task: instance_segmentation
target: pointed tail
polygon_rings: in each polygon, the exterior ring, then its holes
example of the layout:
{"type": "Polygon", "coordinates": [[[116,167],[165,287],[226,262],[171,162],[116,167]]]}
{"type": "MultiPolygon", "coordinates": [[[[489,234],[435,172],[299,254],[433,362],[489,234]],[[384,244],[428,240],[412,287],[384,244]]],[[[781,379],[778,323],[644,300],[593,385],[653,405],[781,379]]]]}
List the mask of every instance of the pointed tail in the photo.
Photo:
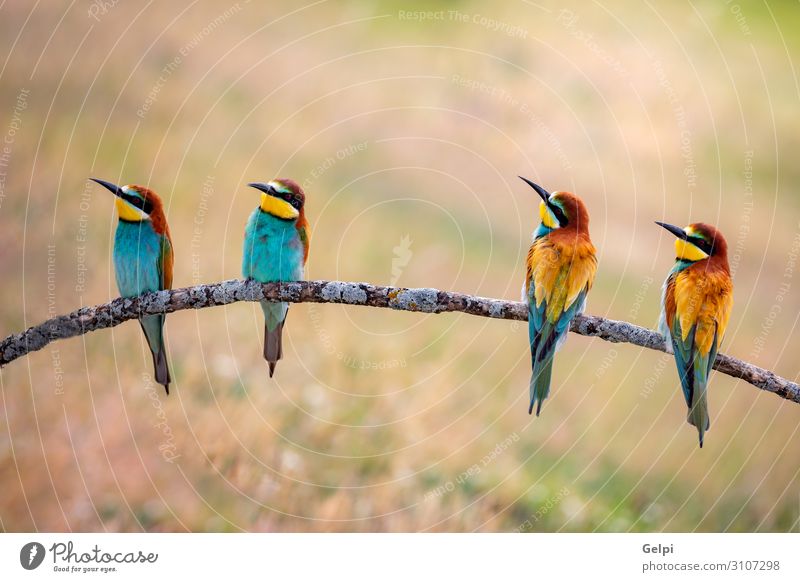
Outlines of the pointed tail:
{"type": "Polygon", "coordinates": [[[264,359],[268,362],[270,379],[272,378],[278,360],[282,359],[282,333],[285,321],[288,311],[288,303],[280,303],[262,302],[262,310],[264,311],[265,319],[264,359]]]}
{"type": "Polygon", "coordinates": [[[549,395],[553,362],[553,356],[551,355],[542,361],[535,364],[530,382],[530,397],[529,414],[531,414],[536,404],[536,416],[539,416],[543,402],[549,395]]]}
{"type": "Polygon", "coordinates": [[[265,324],[264,359],[268,362],[269,370],[269,377],[273,377],[274,371],[278,360],[282,359],[282,338],[283,322],[281,322],[272,331],[267,324],[265,324]]]}
{"type": "Polygon", "coordinates": [[[529,414],[532,413],[534,405],[536,405],[536,415],[539,416],[544,400],[549,396],[553,364],[556,351],[558,347],[564,340],[569,327],[569,323],[574,315],[574,307],[564,314],[556,321],[550,322],[543,318],[543,309],[535,313],[529,313],[529,332],[532,361],[532,376],[530,382],[530,397],[529,414]]]}
{"type": "Polygon", "coordinates": [[[140,323],[148,343],[153,359],[155,381],[164,386],[167,396],[169,393],[169,386],[171,379],[167,361],[163,335],[163,327],[165,319],[165,315],[158,315],[154,316],[148,316],[140,319],[140,323]]]}
{"type": "Polygon", "coordinates": [[[162,348],[158,352],[153,354],[155,374],[155,378],[158,383],[163,385],[168,396],[169,394],[169,385],[171,381],[171,378],[167,362],[166,352],[162,344],[162,348]]]}
{"type": "Polygon", "coordinates": [[[703,356],[697,355],[695,359],[694,372],[694,380],[692,392],[692,401],[687,416],[687,421],[697,428],[699,440],[699,447],[703,447],[705,433],[710,427],[710,420],[707,396],[708,377],[710,369],[708,356],[703,356]]]}

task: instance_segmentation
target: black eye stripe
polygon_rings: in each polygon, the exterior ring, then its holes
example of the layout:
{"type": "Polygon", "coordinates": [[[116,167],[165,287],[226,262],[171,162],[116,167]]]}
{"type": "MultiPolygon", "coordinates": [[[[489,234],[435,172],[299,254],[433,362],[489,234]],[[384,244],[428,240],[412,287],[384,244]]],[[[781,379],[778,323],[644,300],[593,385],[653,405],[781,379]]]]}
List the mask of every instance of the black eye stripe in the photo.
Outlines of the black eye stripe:
{"type": "Polygon", "coordinates": [[[138,196],[133,195],[129,194],[125,194],[121,197],[132,205],[142,210],[149,215],[152,210],[152,203],[148,200],[144,200],[138,196]]]}
{"type": "Polygon", "coordinates": [[[279,199],[292,203],[295,197],[291,192],[286,192],[272,188],[271,189],[270,195],[279,199]]]}
{"type": "Polygon", "coordinates": [[[299,210],[302,204],[298,196],[290,193],[282,194],[282,198],[292,206],[299,210]]]}
{"type": "Polygon", "coordinates": [[[698,237],[689,237],[688,240],[704,252],[709,255],[713,254],[714,247],[713,242],[706,241],[705,239],[698,237]]]}
{"type": "Polygon", "coordinates": [[[270,190],[267,194],[277,199],[285,201],[297,210],[302,209],[303,201],[300,196],[292,192],[287,192],[270,187],[270,190]]]}
{"type": "Polygon", "coordinates": [[[549,206],[552,210],[560,225],[561,226],[565,226],[568,222],[566,217],[561,208],[554,204],[549,206]]]}
{"type": "Polygon", "coordinates": [[[129,194],[124,194],[122,198],[132,205],[138,208],[142,209],[144,202],[142,199],[137,196],[129,194]]]}

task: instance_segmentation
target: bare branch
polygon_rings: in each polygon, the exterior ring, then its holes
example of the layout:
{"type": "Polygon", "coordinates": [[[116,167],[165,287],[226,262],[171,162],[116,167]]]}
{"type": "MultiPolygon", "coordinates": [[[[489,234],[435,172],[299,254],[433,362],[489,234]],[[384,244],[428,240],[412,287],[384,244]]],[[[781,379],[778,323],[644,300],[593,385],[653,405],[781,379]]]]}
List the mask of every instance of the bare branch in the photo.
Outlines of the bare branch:
{"type": "MultiPolygon", "coordinates": [[[[145,314],[155,314],[225,305],[241,301],[276,301],[348,304],[427,313],[459,312],[490,318],[526,321],[527,309],[524,303],[479,297],[429,288],[412,289],[333,281],[312,281],[260,284],[254,281],[230,280],[224,282],[146,294],[133,299],[118,298],[109,303],[80,309],[66,315],[56,317],[20,333],[9,336],[0,343],[0,367],[5,365],[56,340],[78,336],[88,332],[115,326],[145,314]]],[[[595,316],[586,315],[575,317],[570,330],[580,335],[596,337],[615,343],[629,343],[654,350],[665,351],[663,337],[656,332],[625,322],[611,320],[595,316]]],[[[715,369],[793,402],[800,403],[800,386],[769,371],[732,357],[720,354],[714,365],[715,369]]]]}

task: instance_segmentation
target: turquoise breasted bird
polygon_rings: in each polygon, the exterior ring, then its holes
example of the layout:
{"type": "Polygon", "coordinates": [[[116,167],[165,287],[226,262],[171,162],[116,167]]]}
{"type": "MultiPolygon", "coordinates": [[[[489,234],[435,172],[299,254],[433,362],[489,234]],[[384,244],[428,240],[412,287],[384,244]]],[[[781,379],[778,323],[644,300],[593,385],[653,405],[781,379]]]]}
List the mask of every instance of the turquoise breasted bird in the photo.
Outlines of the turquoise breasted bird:
{"type": "Polygon", "coordinates": [[[529,307],[529,336],[532,361],[529,415],[535,404],[537,417],[544,401],[549,395],[554,354],[566,338],[572,319],[584,309],[587,295],[593,283],[597,268],[596,251],[590,239],[588,211],[580,198],[569,192],[549,192],[527,179],[520,177],[541,196],[540,210],[541,224],[535,232],[527,257],[527,271],[523,292],[529,307]]]}
{"type": "MultiPolygon", "coordinates": [[[[119,218],[115,236],[113,256],[117,286],[122,297],[135,297],[147,292],[171,289],[173,276],[173,246],[161,199],[156,193],[146,187],[133,185],[119,186],[103,180],[91,178],[97,183],[105,187],[116,196],[116,206],[119,218]]],[[[153,358],[156,382],[163,385],[168,395],[171,380],[168,366],[163,333],[165,314],[142,316],[139,320],[153,358]]]]}
{"type": "Polygon", "coordinates": [[[688,409],[687,421],[697,428],[700,447],[703,446],[705,432],[710,428],[707,394],[709,376],[730,317],[733,303],[733,287],[727,255],[727,243],[721,232],[709,224],[697,223],[681,228],[666,223],[656,222],[675,236],[676,262],[664,284],[659,329],[665,338],[667,350],[673,352],[677,366],[683,393],[688,409]]]}
{"type": "MultiPolygon", "coordinates": [[[[305,194],[297,183],[289,179],[276,179],[266,183],[252,183],[248,185],[262,192],[260,203],[250,216],[245,229],[242,271],[244,277],[264,283],[276,281],[296,281],[304,279],[304,268],[308,257],[310,236],[310,228],[304,212],[305,194]]],[[[269,366],[269,373],[272,378],[278,359],[282,358],[282,332],[288,311],[288,303],[262,301],[261,305],[265,318],[265,335],[263,355],[269,366]]]]}

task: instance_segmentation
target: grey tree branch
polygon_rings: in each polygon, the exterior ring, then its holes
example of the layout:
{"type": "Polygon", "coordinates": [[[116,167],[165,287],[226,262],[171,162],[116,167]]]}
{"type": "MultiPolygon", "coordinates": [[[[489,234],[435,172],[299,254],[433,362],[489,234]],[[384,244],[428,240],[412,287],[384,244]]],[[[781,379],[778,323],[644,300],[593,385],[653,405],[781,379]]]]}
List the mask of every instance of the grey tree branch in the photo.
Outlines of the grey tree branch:
{"type": "MultiPolygon", "coordinates": [[[[230,280],[224,282],[146,294],[133,299],[117,298],[109,303],[79,309],[67,315],[58,316],[18,334],[10,335],[0,343],[0,367],[43,347],[56,340],[78,336],[88,332],[115,326],[144,314],[155,314],[225,305],[241,301],[272,301],[330,303],[367,306],[425,313],[461,312],[482,317],[527,321],[527,309],[524,303],[479,297],[429,288],[412,289],[333,281],[312,281],[261,284],[254,281],[230,280]]],[[[572,322],[571,331],[580,335],[596,337],[615,343],[629,343],[654,350],[665,351],[663,337],[656,332],[625,322],[583,314],[572,322]]],[[[793,402],[800,403],[800,387],[795,383],[778,376],[772,372],[735,358],[719,354],[714,365],[715,369],[793,402]]]]}

